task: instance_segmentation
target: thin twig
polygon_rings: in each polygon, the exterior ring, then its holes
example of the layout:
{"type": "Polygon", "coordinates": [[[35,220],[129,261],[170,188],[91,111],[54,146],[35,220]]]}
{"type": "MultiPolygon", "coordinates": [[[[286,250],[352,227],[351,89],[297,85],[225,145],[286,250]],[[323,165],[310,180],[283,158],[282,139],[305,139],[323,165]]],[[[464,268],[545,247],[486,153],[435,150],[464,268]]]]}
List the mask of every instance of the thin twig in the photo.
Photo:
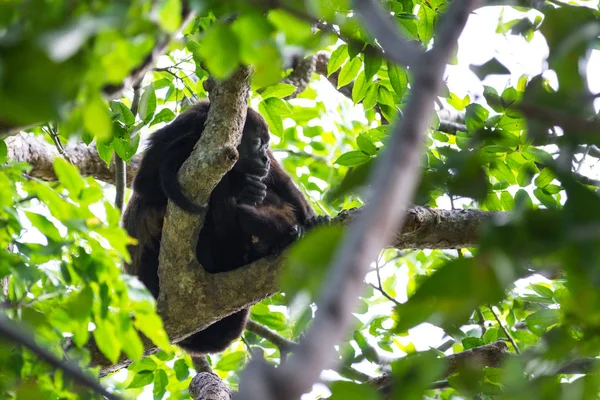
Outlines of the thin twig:
{"type": "Polygon", "coordinates": [[[54,127],[52,123],[48,123],[42,130],[46,131],[54,143],[57,150],[62,157],[70,163],[72,164],[70,157],[66,152],[63,146],[59,135],[57,131],[56,127],[54,127]]]}
{"type": "Polygon", "coordinates": [[[575,171],[575,172],[579,173],[584,163],[584,162],[588,155],[590,151],[590,145],[587,145],[581,158],[581,160],[579,160],[578,165],[575,171]]]}
{"type": "Polygon", "coordinates": [[[486,333],[485,320],[485,318],[481,310],[481,309],[477,308],[476,313],[479,319],[479,326],[481,327],[482,331],[482,335],[486,333]]]}
{"type": "Polygon", "coordinates": [[[46,349],[38,345],[31,334],[23,330],[12,321],[0,315],[0,336],[10,341],[24,346],[38,356],[38,357],[54,367],[62,370],[75,381],[108,399],[113,400],[119,400],[120,397],[107,391],[104,387],[94,379],[86,375],[75,365],[68,361],[60,359],[46,349]]]}
{"type": "MultiPolygon", "coordinates": [[[[123,159],[115,152],[115,185],[116,189],[115,200],[115,207],[123,212],[125,200],[125,193],[127,184],[126,165],[123,159]]],[[[141,84],[145,75],[142,75],[140,79],[134,83],[133,88],[134,93],[130,109],[134,118],[134,122],[138,112],[139,104],[141,93],[141,84]]]]}
{"type": "Polygon", "coordinates": [[[380,271],[379,258],[375,263],[376,274],[378,282],[378,286],[369,283],[369,285],[379,292],[385,297],[391,301],[396,305],[402,304],[386,292],[383,288],[380,273],[380,271]]]}
{"type": "Polygon", "coordinates": [[[508,330],[501,321],[499,316],[495,311],[492,305],[488,305],[488,307],[491,312],[498,323],[500,327],[507,337],[513,346],[517,354],[521,354],[520,350],[514,339],[508,330]]]}
{"type": "Polygon", "coordinates": [[[246,327],[247,330],[267,340],[279,348],[280,351],[289,352],[298,347],[298,343],[294,341],[285,338],[275,332],[264,326],[252,320],[248,320],[246,327]]]}

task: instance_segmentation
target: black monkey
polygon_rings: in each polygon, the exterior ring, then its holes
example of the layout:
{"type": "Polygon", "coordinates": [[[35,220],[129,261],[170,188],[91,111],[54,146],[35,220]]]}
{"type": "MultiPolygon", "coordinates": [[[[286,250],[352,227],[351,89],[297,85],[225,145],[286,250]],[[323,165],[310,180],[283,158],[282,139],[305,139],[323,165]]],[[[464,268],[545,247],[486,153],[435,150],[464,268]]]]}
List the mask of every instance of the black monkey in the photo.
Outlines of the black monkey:
{"type": "MultiPolygon", "coordinates": [[[[307,229],[329,219],[316,216],[309,204],[268,149],[269,135],[265,121],[257,112],[249,108],[243,130],[242,139],[238,148],[239,158],[232,170],[225,175],[211,194],[204,226],[199,235],[196,253],[200,264],[210,273],[230,271],[270,254],[276,254],[288,245],[307,229]]],[[[185,211],[194,213],[204,209],[189,200],[182,191],[177,178],[177,173],[203,132],[210,103],[202,102],[191,107],[167,126],[154,133],[143,157],[133,185],[134,192],[124,214],[123,223],[129,234],[138,240],[138,245],[129,247],[133,262],[125,268],[129,273],[137,275],[156,298],[159,293],[158,260],[162,227],[168,198],[185,211]]],[[[179,343],[182,348],[193,354],[202,354],[222,351],[243,332],[249,309],[244,309],[217,322],[179,343]]]]}

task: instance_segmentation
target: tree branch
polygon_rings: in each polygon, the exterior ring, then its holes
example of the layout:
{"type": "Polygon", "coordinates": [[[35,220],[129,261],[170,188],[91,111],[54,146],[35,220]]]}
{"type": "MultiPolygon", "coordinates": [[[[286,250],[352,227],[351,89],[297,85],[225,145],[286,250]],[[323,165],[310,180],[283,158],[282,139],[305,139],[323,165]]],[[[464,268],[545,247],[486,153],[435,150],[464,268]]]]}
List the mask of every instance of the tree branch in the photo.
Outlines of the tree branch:
{"type": "MultiPolygon", "coordinates": [[[[189,267],[184,280],[178,283],[187,291],[173,300],[182,303],[176,314],[168,315],[164,309],[158,309],[163,316],[165,329],[172,341],[176,342],[187,336],[236,311],[249,306],[279,291],[277,283],[286,258],[286,252],[280,255],[261,259],[249,265],[233,271],[217,274],[203,274],[201,267],[189,267]],[[180,321],[171,322],[177,318],[193,321],[188,323],[180,321]],[[218,296],[208,294],[218,292],[218,296]]],[[[508,213],[498,212],[494,213],[477,210],[439,210],[416,206],[409,209],[402,232],[396,234],[390,246],[401,249],[410,248],[467,248],[476,247],[479,230],[483,224],[508,217],[508,213]]],[[[127,366],[130,362],[123,356],[115,366],[96,350],[92,349],[92,363],[102,367],[102,376],[127,366]]],[[[362,213],[361,208],[341,212],[333,221],[340,224],[348,224],[362,213]]],[[[183,215],[178,219],[171,218],[170,223],[182,226],[182,230],[190,228],[189,215],[183,215]]],[[[155,353],[158,349],[149,340],[143,340],[147,355],[155,353]]],[[[182,245],[178,244],[170,250],[175,254],[182,253],[182,245]]],[[[177,277],[166,277],[171,285],[177,283],[177,277]]],[[[189,232],[182,236],[188,238],[192,237],[189,232]]]]}
{"type": "MultiPolygon", "coordinates": [[[[8,149],[8,158],[17,162],[25,162],[31,165],[30,176],[47,181],[57,181],[58,179],[53,168],[54,159],[61,156],[55,147],[32,135],[24,133],[19,133],[5,139],[8,149]]],[[[95,144],[87,146],[83,143],[78,143],[65,146],[64,150],[72,164],[77,168],[82,176],[92,176],[97,179],[109,183],[115,183],[115,165],[113,161],[109,167],[99,156],[95,144]]],[[[126,168],[127,181],[130,185],[139,167],[142,154],[138,154],[132,158],[126,168]]]]}
{"type": "Polygon", "coordinates": [[[406,67],[412,66],[423,53],[415,42],[410,42],[401,36],[391,17],[390,12],[386,13],[376,1],[372,0],[363,0],[359,1],[353,1],[354,11],[357,13],[368,30],[377,40],[383,49],[388,58],[398,64],[406,67]]]}
{"type": "Polygon", "coordinates": [[[90,389],[108,399],[113,400],[119,400],[120,397],[109,392],[93,378],[85,374],[75,365],[68,361],[59,359],[52,353],[46,349],[38,345],[32,335],[19,327],[12,321],[0,315],[0,336],[12,342],[23,346],[33,352],[35,355],[55,368],[63,370],[65,374],[80,384],[90,389]]]}
{"type": "MultiPolygon", "coordinates": [[[[433,110],[433,103],[441,87],[444,69],[470,13],[478,2],[474,0],[455,0],[450,7],[448,13],[440,24],[436,46],[417,60],[411,94],[404,113],[405,117],[394,127],[390,143],[377,163],[374,175],[374,196],[358,218],[350,226],[334,257],[328,276],[324,280],[326,286],[321,290],[322,296],[318,303],[318,312],[299,349],[286,364],[276,370],[262,362],[253,360],[242,373],[239,395],[235,398],[246,399],[282,399],[297,398],[311,388],[323,369],[329,368],[335,364],[334,347],[344,336],[351,323],[352,316],[351,311],[363,286],[363,278],[369,265],[381,248],[390,242],[397,227],[401,226],[418,181],[420,170],[419,164],[427,125],[433,110]]],[[[395,44],[404,42],[395,31],[385,31],[387,38],[375,37],[379,42],[385,44],[384,51],[389,54],[398,54],[395,44]]],[[[378,4],[370,3],[370,10],[360,1],[354,1],[352,5],[364,15],[370,12],[376,15],[378,4]]],[[[375,29],[376,34],[383,33],[375,29]]]]}
{"type": "MultiPolygon", "coordinates": [[[[162,233],[160,255],[159,278],[161,282],[157,308],[168,328],[169,337],[176,342],[206,327],[215,320],[215,309],[223,318],[271,294],[276,290],[273,282],[264,281],[270,276],[267,266],[259,269],[260,262],[246,269],[219,274],[208,274],[198,263],[195,250],[199,232],[202,228],[204,215],[189,215],[169,202],[162,233]],[[240,281],[241,277],[247,274],[253,276],[252,281],[240,281]],[[266,291],[261,293],[257,289],[261,283],[266,291]],[[199,282],[203,282],[204,290],[199,287],[199,282]],[[213,296],[216,291],[221,296],[213,296]],[[239,287],[246,287],[240,292],[239,287]]],[[[206,204],[212,191],[221,179],[233,166],[238,158],[237,147],[240,141],[246,114],[250,87],[249,82],[250,69],[243,67],[225,81],[213,84],[210,90],[210,108],[205,128],[199,142],[179,171],[179,180],[189,198],[197,204],[206,204]]]]}
{"type": "Polygon", "coordinates": [[[189,395],[195,400],[230,400],[232,396],[233,391],[227,387],[221,379],[215,374],[211,372],[200,372],[192,380],[189,386],[189,395]]]}

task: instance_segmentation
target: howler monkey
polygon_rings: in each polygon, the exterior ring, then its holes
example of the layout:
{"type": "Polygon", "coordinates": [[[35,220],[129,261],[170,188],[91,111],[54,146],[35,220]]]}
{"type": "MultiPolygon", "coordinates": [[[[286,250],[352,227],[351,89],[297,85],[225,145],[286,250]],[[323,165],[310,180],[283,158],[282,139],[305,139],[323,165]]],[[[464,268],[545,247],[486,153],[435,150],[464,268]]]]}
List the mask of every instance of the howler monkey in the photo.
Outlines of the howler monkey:
{"type": "MultiPolygon", "coordinates": [[[[308,203],[276,160],[268,148],[269,138],[268,128],[263,118],[249,107],[241,140],[238,148],[239,158],[233,168],[222,179],[211,194],[204,226],[199,235],[196,251],[199,263],[211,274],[233,270],[267,255],[279,252],[299,236],[305,230],[328,219],[317,217],[308,203]]],[[[168,198],[185,211],[195,213],[204,209],[189,200],[184,194],[177,178],[177,172],[202,134],[207,118],[209,102],[202,102],[191,107],[167,126],[153,133],[133,184],[134,192],[124,214],[123,223],[128,233],[138,240],[138,244],[129,248],[133,260],[126,268],[129,273],[137,275],[156,298],[159,294],[158,261],[162,227],[168,198]]],[[[243,332],[248,312],[247,308],[216,322],[178,344],[191,354],[202,354],[222,351],[243,332]]]]}

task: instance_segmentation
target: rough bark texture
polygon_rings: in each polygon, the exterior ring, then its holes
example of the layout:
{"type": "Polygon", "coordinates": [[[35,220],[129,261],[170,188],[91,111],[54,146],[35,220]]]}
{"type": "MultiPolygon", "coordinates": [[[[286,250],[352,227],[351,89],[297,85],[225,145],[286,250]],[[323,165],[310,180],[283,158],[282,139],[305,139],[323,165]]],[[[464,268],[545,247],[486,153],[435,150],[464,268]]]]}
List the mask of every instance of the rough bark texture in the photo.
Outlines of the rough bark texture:
{"type": "MultiPolygon", "coordinates": [[[[29,163],[32,168],[28,175],[47,181],[56,181],[57,177],[53,168],[54,159],[60,155],[53,144],[48,143],[37,137],[24,133],[19,133],[5,139],[8,149],[8,158],[15,161],[29,163]]],[[[83,143],[65,145],[65,151],[71,161],[79,170],[83,176],[92,176],[99,180],[110,183],[115,183],[115,171],[114,162],[109,166],[99,157],[95,144],[88,146],[83,143]]],[[[131,183],[137,171],[141,157],[140,153],[131,159],[127,166],[127,183],[131,183]]]]}
{"type": "MultiPolygon", "coordinates": [[[[163,317],[166,331],[173,342],[177,342],[189,335],[234,312],[260,301],[277,292],[279,275],[285,262],[286,254],[262,259],[245,267],[229,272],[218,274],[207,274],[195,261],[195,255],[191,253],[184,257],[182,247],[191,245],[193,235],[186,233],[196,229],[193,216],[182,216],[172,220],[177,221],[175,230],[170,226],[169,235],[181,235],[180,239],[172,236],[169,254],[170,259],[164,264],[169,272],[160,280],[169,287],[169,294],[174,300],[168,303],[159,300],[159,311],[163,317]],[[183,266],[180,272],[176,272],[176,264],[183,266]]],[[[402,233],[398,234],[390,247],[395,247],[400,249],[417,248],[445,249],[450,248],[468,248],[476,246],[479,228],[487,221],[505,218],[510,214],[501,212],[492,213],[475,210],[440,210],[415,206],[409,210],[402,233]]],[[[129,361],[123,357],[117,365],[113,365],[97,351],[93,351],[92,357],[94,364],[102,366],[104,374],[117,370],[127,365],[129,361]]],[[[342,212],[334,221],[341,224],[347,224],[360,213],[361,208],[342,212]]],[[[156,352],[154,345],[148,341],[144,341],[148,353],[156,352]]]]}
{"type": "Polygon", "coordinates": [[[232,397],[233,391],[227,387],[219,377],[213,373],[207,372],[200,372],[192,380],[189,387],[189,395],[195,400],[230,400],[232,397]]]}
{"type": "MultiPolygon", "coordinates": [[[[162,235],[159,274],[161,284],[157,308],[162,317],[170,338],[176,342],[204,328],[214,321],[215,311],[222,317],[234,313],[247,305],[258,301],[275,292],[272,267],[254,265],[250,267],[221,274],[209,274],[198,264],[195,252],[196,242],[203,223],[204,215],[189,215],[169,202],[162,235]]],[[[197,204],[206,204],[212,191],[224,175],[233,167],[238,157],[237,146],[240,142],[247,109],[250,68],[240,68],[232,77],[223,82],[213,84],[210,91],[211,106],[203,135],[190,156],[179,171],[179,179],[188,196],[197,204]]]]}
{"type": "Polygon", "coordinates": [[[293,71],[283,80],[283,83],[293,84],[296,88],[295,92],[286,98],[295,98],[295,97],[306,89],[315,71],[317,60],[317,56],[311,55],[304,58],[299,59],[294,67],[293,71]]]}
{"type": "MultiPolygon", "coordinates": [[[[444,358],[447,363],[447,369],[443,376],[445,378],[463,369],[480,370],[486,367],[498,368],[510,353],[508,351],[508,347],[504,341],[498,341],[497,342],[450,355],[444,358]]],[[[389,391],[393,383],[393,377],[390,375],[385,375],[373,379],[366,383],[381,389],[385,392],[389,391]]]]}

